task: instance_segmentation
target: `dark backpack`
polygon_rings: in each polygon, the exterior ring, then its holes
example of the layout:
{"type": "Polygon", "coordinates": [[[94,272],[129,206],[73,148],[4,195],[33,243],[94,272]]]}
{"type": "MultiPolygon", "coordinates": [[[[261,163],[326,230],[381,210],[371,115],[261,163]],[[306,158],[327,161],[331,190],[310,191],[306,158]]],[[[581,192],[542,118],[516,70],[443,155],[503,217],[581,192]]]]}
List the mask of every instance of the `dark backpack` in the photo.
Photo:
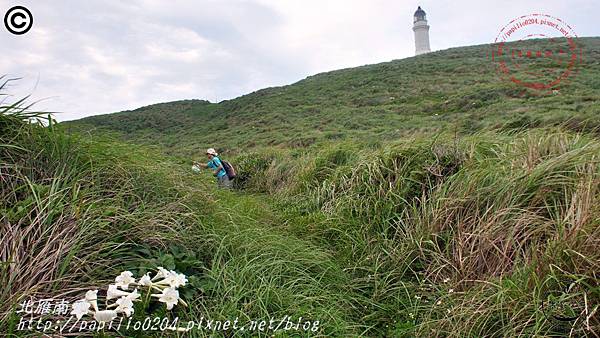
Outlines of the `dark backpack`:
{"type": "Polygon", "coordinates": [[[228,162],[224,160],[220,159],[219,159],[227,175],[230,180],[234,179],[236,177],[236,173],[234,167],[228,162]]]}

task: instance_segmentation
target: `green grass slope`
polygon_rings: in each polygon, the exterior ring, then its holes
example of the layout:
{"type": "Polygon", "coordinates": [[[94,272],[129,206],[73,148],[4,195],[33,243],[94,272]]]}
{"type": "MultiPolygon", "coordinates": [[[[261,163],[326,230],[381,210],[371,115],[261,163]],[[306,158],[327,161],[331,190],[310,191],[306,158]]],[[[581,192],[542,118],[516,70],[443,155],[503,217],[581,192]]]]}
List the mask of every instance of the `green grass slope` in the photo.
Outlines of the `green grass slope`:
{"type": "MultiPolygon", "coordinates": [[[[103,137],[79,138],[64,134],[59,130],[26,123],[30,115],[0,114],[0,134],[2,269],[0,332],[21,336],[27,333],[16,329],[15,305],[28,297],[77,299],[84,290],[108,283],[119,270],[128,269],[139,275],[159,265],[186,273],[191,281],[183,297],[189,305],[170,314],[184,321],[205,317],[215,320],[279,320],[286,317],[310,322],[309,330],[256,332],[193,330],[185,336],[265,337],[269,336],[344,337],[532,337],[592,336],[599,330],[600,208],[600,183],[599,141],[590,136],[555,130],[526,131],[509,135],[489,133],[461,138],[413,138],[376,149],[358,149],[341,142],[306,159],[287,152],[248,154],[237,159],[246,184],[245,191],[218,191],[210,174],[196,175],[143,146],[124,144],[103,137]],[[259,195],[248,193],[254,189],[272,193],[259,195]]],[[[106,331],[105,336],[177,336],[168,332],[106,331]]],[[[142,320],[146,316],[166,316],[163,311],[138,307],[133,318],[142,320]]]]}
{"type": "MultiPolygon", "coordinates": [[[[464,337],[594,337],[600,330],[600,208],[600,142],[596,132],[599,94],[600,38],[579,39],[586,59],[576,75],[557,92],[542,93],[527,91],[498,79],[486,56],[486,46],[457,48],[408,59],[321,74],[289,86],[266,89],[218,105],[199,100],[168,103],[63,124],[75,134],[65,134],[59,124],[46,128],[29,122],[30,115],[18,107],[0,107],[0,145],[2,276],[0,330],[15,334],[14,304],[25,297],[65,295],[73,299],[80,289],[106,282],[123,268],[138,274],[159,264],[190,275],[190,292],[182,295],[190,306],[175,313],[183,319],[279,319],[285,316],[320,322],[314,332],[214,332],[192,331],[189,336],[464,337]],[[192,174],[189,159],[210,145],[226,150],[239,172],[235,191],[218,191],[210,173],[192,174]]],[[[138,332],[106,332],[115,336],[147,336],[138,332]]],[[[161,314],[137,308],[136,316],[161,314]]]]}
{"type": "MultiPolygon", "coordinates": [[[[364,329],[348,311],[352,298],[347,295],[345,274],[329,252],[308,241],[277,227],[280,220],[268,201],[216,190],[211,176],[198,177],[165,160],[148,148],[121,143],[105,138],[81,138],[63,133],[52,124],[45,128],[31,120],[49,121],[43,116],[17,106],[0,106],[0,281],[0,334],[18,337],[48,335],[143,337],[183,336],[180,332],[126,328],[96,332],[79,331],[79,325],[61,332],[55,327],[41,329],[47,320],[67,322],[69,315],[18,315],[19,304],[28,299],[64,299],[71,304],[82,297],[86,290],[99,289],[99,295],[105,295],[107,285],[122,271],[128,270],[139,276],[160,266],[187,274],[189,282],[180,295],[189,306],[180,306],[168,313],[161,307],[146,307],[137,302],[132,320],[142,322],[147,318],[179,318],[180,328],[201,318],[224,321],[239,319],[240,326],[251,325],[249,321],[282,320],[289,315],[294,323],[302,317],[314,323],[303,334],[330,336],[358,335],[364,329]],[[19,322],[34,319],[33,329],[19,327],[19,322]],[[36,329],[35,323],[39,320],[44,324],[36,329]]],[[[204,328],[191,331],[185,337],[212,337],[216,335],[264,337],[272,335],[272,331],[224,332],[204,328]]]]}
{"type": "MultiPolygon", "coordinates": [[[[600,38],[581,38],[576,41],[582,50],[583,62],[576,68],[577,72],[565,79],[557,88],[557,92],[523,91],[522,87],[501,79],[489,56],[492,47],[488,45],[454,48],[419,56],[384,63],[334,71],[311,76],[292,85],[263,89],[241,97],[216,104],[198,100],[180,101],[153,105],[126,112],[89,117],[65,124],[79,130],[112,131],[120,133],[125,139],[148,144],[158,144],[172,152],[187,156],[209,145],[236,152],[243,149],[266,146],[301,147],[340,139],[391,140],[410,134],[433,133],[444,129],[467,133],[489,128],[515,128],[568,122],[573,129],[596,127],[600,104],[600,38]]],[[[530,48],[535,49],[545,47],[543,40],[536,40],[530,48]]]]}

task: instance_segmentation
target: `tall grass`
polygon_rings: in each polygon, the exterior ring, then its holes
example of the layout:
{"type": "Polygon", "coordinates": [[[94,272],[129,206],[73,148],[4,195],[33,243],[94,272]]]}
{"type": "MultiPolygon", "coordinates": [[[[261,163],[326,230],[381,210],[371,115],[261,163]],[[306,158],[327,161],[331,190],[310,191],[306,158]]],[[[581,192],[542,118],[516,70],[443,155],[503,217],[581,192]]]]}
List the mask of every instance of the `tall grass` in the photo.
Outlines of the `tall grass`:
{"type": "MultiPolygon", "coordinates": [[[[341,336],[358,334],[360,323],[353,321],[347,310],[351,305],[351,296],[345,288],[346,274],[332,258],[331,253],[308,241],[287,231],[285,224],[286,220],[273,213],[262,201],[256,201],[254,197],[241,196],[224,193],[218,196],[221,209],[206,224],[203,231],[217,243],[210,268],[207,272],[203,288],[205,298],[196,316],[225,320],[238,317],[241,322],[260,319],[282,319],[289,315],[295,320],[319,321],[318,330],[314,332],[288,331],[289,336],[341,336]]],[[[249,336],[271,336],[273,332],[253,332],[249,336]]]]}
{"type": "Polygon", "coordinates": [[[597,272],[600,265],[600,255],[597,249],[600,243],[599,212],[598,206],[600,171],[599,159],[600,143],[587,137],[560,132],[548,133],[529,132],[491,147],[492,153],[475,154],[466,166],[405,213],[397,223],[398,237],[414,240],[416,257],[427,279],[437,284],[448,278],[462,297],[453,297],[458,309],[451,310],[452,316],[440,316],[439,312],[429,315],[422,325],[427,329],[432,327],[445,335],[452,335],[458,325],[461,333],[475,331],[479,335],[520,335],[579,336],[597,332],[600,322],[596,311],[600,303],[597,272]],[[564,323],[548,314],[550,296],[557,294],[570,299],[565,310],[578,319],[564,323]]]}
{"type": "MultiPolygon", "coordinates": [[[[318,151],[271,149],[247,153],[231,160],[240,170],[239,191],[217,191],[211,175],[194,176],[151,150],[96,137],[92,139],[64,134],[48,119],[18,104],[0,108],[1,249],[0,330],[14,334],[14,307],[22,299],[54,297],[72,299],[89,287],[105,283],[123,268],[139,273],[159,265],[190,275],[189,291],[184,296],[191,307],[175,313],[182,318],[249,321],[289,316],[320,321],[319,330],[313,333],[285,332],[279,335],[322,336],[490,337],[501,336],[592,336],[600,331],[598,271],[600,266],[599,141],[592,136],[554,129],[514,132],[507,134],[488,133],[464,137],[442,134],[435,138],[413,138],[385,144],[332,142],[318,151]]],[[[190,336],[211,336],[213,332],[193,331],[190,336]]],[[[246,335],[268,336],[274,332],[253,332],[246,335]]],[[[231,330],[222,335],[245,335],[231,330]]]]}
{"type": "MultiPolygon", "coordinates": [[[[202,316],[216,320],[232,320],[238,316],[240,321],[292,318],[322,322],[313,336],[335,336],[356,334],[362,330],[345,309],[351,306],[344,281],[345,274],[326,251],[280,228],[286,221],[269,211],[268,202],[227,192],[217,192],[211,177],[193,176],[147,149],[135,147],[99,137],[90,139],[65,134],[49,120],[43,124],[32,123],[29,113],[18,115],[12,107],[0,116],[1,135],[2,211],[2,286],[0,314],[1,332],[25,334],[15,328],[17,320],[14,312],[18,303],[30,297],[37,299],[53,297],[72,301],[80,297],[85,290],[107,284],[120,270],[129,269],[137,275],[157,266],[162,266],[185,273],[190,277],[190,284],[182,295],[190,306],[173,314],[183,320],[197,320],[202,316]]],[[[148,332],[107,332],[107,334],[148,336],[148,332]]],[[[189,336],[213,336],[214,332],[194,330],[189,336]]],[[[252,336],[267,336],[273,333],[253,332],[252,336]]],[[[136,310],[135,317],[150,314],[136,310]]],[[[161,331],[156,336],[169,334],[161,331]]]]}
{"type": "Polygon", "coordinates": [[[0,211],[1,237],[0,254],[2,273],[0,277],[0,331],[14,331],[14,311],[19,303],[31,298],[38,300],[53,297],[73,301],[83,290],[95,287],[114,277],[121,270],[126,268],[135,269],[144,262],[159,255],[159,250],[183,241],[180,235],[197,222],[197,216],[183,204],[184,200],[161,175],[148,171],[149,163],[139,164],[145,157],[128,149],[120,149],[117,143],[87,142],[56,130],[54,121],[40,114],[31,112],[21,101],[15,104],[0,107],[0,211]]]}
{"type": "MultiPolygon", "coordinates": [[[[598,207],[600,174],[600,142],[590,136],[554,130],[524,131],[507,135],[489,133],[463,138],[441,136],[437,139],[416,140],[360,151],[346,148],[347,153],[333,147],[299,159],[288,173],[287,186],[303,187],[299,189],[264,188],[269,182],[264,175],[279,167],[274,157],[259,172],[246,175],[264,181],[251,186],[260,186],[293,203],[295,222],[306,222],[305,227],[295,227],[297,233],[317,232],[311,239],[330,247],[351,278],[346,286],[362,297],[352,298],[357,306],[374,312],[359,311],[355,320],[367,327],[370,335],[463,336],[574,336],[593,335],[600,327],[597,311],[600,304],[597,272],[600,265],[600,215],[598,207]]],[[[278,157],[292,162],[291,157],[278,157]]]]}

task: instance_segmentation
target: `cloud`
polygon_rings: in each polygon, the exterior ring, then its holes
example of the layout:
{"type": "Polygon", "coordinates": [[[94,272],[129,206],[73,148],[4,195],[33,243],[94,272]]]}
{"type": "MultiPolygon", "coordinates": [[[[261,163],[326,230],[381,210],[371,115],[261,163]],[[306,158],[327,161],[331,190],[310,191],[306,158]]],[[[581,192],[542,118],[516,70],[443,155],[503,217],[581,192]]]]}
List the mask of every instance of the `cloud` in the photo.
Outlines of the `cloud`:
{"type": "MultiPolygon", "coordinates": [[[[33,12],[35,19],[34,28],[25,35],[15,36],[0,28],[0,44],[3,56],[0,60],[0,74],[23,77],[18,86],[10,89],[15,98],[29,94],[35,99],[45,99],[36,106],[40,110],[65,112],[57,116],[60,121],[89,115],[131,109],[154,103],[189,98],[207,99],[213,101],[228,99],[269,86],[288,84],[319,72],[407,57],[415,54],[411,19],[418,3],[387,0],[227,0],[182,0],[84,1],[66,0],[62,1],[18,1],[33,12]]],[[[557,1],[545,2],[542,7],[533,8],[521,1],[486,3],[475,1],[426,0],[418,2],[428,14],[432,48],[436,50],[457,46],[491,42],[504,23],[515,16],[537,11],[556,15],[573,24],[580,35],[598,35],[591,2],[579,0],[567,4],[557,1]]],[[[0,13],[18,2],[10,0],[0,0],[0,13]]]]}

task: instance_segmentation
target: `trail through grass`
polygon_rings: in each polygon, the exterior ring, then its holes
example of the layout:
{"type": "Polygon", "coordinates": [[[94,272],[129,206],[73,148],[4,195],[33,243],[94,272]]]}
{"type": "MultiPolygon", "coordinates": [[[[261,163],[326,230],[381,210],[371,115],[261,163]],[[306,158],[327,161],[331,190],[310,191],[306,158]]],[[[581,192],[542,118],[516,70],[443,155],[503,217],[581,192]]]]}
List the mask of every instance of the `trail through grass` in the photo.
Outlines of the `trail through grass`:
{"type": "MultiPolygon", "coordinates": [[[[418,289],[419,282],[413,279],[404,271],[405,260],[392,241],[372,241],[362,233],[359,223],[349,220],[312,214],[302,214],[292,205],[273,196],[246,192],[217,190],[211,180],[206,184],[202,178],[194,178],[198,181],[190,189],[206,189],[214,198],[211,212],[203,221],[204,227],[201,232],[210,235],[216,252],[208,274],[212,282],[203,308],[195,316],[203,315],[222,320],[238,318],[246,320],[279,319],[289,316],[296,320],[318,320],[320,330],[315,332],[295,332],[305,336],[376,336],[381,335],[406,336],[415,325],[414,313],[418,306],[415,302],[413,291],[418,289]]],[[[291,332],[279,333],[285,336],[291,332]]]]}
{"type": "Polygon", "coordinates": [[[214,282],[214,287],[208,295],[208,310],[211,317],[225,320],[239,317],[241,321],[267,319],[281,319],[288,315],[294,320],[310,320],[313,324],[318,320],[324,334],[337,336],[360,331],[358,324],[353,323],[348,311],[352,306],[348,286],[349,277],[327,249],[320,247],[309,236],[303,237],[289,230],[290,225],[273,205],[269,197],[251,194],[218,190],[209,187],[215,198],[215,212],[205,220],[206,228],[201,230],[211,235],[217,249],[208,275],[214,282]]]}

